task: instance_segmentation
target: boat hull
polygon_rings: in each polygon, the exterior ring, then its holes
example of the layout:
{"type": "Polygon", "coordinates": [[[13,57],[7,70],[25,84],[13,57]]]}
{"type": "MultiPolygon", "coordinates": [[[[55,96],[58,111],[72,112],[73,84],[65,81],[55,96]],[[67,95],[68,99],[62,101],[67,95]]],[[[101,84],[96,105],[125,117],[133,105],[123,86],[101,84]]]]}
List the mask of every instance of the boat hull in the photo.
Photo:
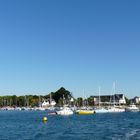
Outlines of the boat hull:
{"type": "Polygon", "coordinates": [[[81,110],[76,112],[78,113],[76,114],[83,115],[90,115],[95,113],[95,111],[89,111],[85,110],[81,110]]]}
{"type": "Polygon", "coordinates": [[[56,114],[61,115],[73,115],[73,111],[68,107],[65,107],[60,110],[56,112],[58,113],[56,114]]]}
{"type": "Polygon", "coordinates": [[[67,112],[61,111],[57,111],[57,115],[65,115],[63,116],[68,115],[73,115],[73,112],[67,112]]]}
{"type": "Polygon", "coordinates": [[[138,112],[140,110],[138,109],[134,109],[126,108],[125,111],[128,112],[138,112]]]}
{"type": "Polygon", "coordinates": [[[133,104],[134,105],[130,105],[130,106],[125,108],[125,111],[128,112],[136,112],[140,111],[138,107],[137,106],[133,104]]]}
{"type": "Polygon", "coordinates": [[[109,111],[108,110],[103,108],[98,108],[100,109],[95,109],[95,112],[98,113],[108,113],[109,111]]]}

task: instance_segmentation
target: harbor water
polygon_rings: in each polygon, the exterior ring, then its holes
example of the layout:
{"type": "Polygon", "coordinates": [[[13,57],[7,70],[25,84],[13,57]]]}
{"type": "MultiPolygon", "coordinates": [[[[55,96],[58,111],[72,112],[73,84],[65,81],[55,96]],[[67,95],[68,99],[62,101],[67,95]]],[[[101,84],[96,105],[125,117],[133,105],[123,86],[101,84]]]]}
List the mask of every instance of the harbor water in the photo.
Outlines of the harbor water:
{"type": "Polygon", "coordinates": [[[75,115],[77,114],[70,116],[48,116],[46,111],[0,111],[0,139],[3,140],[136,140],[140,139],[140,112],[134,113],[130,112],[118,113],[106,113],[102,114],[84,115],[75,115]],[[43,121],[43,116],[47,116],[48,122],[43,121]]]}

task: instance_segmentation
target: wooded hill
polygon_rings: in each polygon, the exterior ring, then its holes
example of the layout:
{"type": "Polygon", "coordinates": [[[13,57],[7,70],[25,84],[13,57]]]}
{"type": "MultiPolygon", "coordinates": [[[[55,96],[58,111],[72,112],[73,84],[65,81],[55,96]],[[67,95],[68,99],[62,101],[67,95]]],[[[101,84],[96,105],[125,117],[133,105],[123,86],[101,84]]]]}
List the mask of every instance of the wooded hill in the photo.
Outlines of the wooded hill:
{"type": "Polygon", "coordinates": [[[56,101],[57,104],[63,104],[63,98],[64,98],[66,102],[70,99],[71,99],[72,95],[70,92],[70,91],[67,90],[63,87],[60,88],[60,89],[55,92],[52,92],[46,95],[42,96],[44,95],[30,95],[18,96],[14,95],[8,96],[0,96],[0,106],[21,106],[19,107],[26,106],[30,106],[35,107],[33,106],[38,106],[40,102],[42,102],[44,100],[49,100],[50,96],[51,93],[51,95],[52,99],[56,101]]]}

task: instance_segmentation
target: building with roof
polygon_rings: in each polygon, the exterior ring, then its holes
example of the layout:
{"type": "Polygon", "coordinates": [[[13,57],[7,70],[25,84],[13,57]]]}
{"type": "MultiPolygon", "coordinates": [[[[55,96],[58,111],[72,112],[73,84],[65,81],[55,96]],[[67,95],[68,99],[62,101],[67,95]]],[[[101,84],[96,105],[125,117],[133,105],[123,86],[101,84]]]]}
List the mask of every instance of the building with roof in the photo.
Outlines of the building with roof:
{"type": "Polygon", "coordinates": [[[94,105],[103,104],[109,105],[110,104],[114,104],[118,105],[122,104],[126,104],[126,100],[124,94],[116,94],[112,95],[108,95],[94,96],[89,97],[92,98],[94,102],[94,105]]]}

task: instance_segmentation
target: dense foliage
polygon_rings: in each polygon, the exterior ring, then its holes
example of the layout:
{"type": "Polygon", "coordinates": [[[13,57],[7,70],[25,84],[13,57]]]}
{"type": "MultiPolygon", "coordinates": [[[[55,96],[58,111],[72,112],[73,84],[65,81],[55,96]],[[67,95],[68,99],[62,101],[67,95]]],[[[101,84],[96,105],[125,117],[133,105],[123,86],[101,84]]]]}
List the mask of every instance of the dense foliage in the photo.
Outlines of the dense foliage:
{"type": "Polygon", "coordinates": [[[62,86],[58,91],[54,92],[52,92],[49,94],[42,96],[44,95],[32,95],[18,96],[14,95],[10,96],[0,96],[0,104],[1,108],[3,106],[21,106],[19,107],[26,106],[38,106],[40,102],[42,102],[44,100],[49,100],[50,96],[51,93],[52,99],[54,99],[55,100],[57,104],[63,104],[63,97],[67,103],[68,102],[72,96],[70,92],[64,88],[62,86]]]}
{"type": "MultiPolygon", "coordinates": [[[[94,104],[94,98],[93,100],[92,96],[88,98],[83,100],[83,99],[84,98],[80,97],[76,99],[73,98],[72,93],[69,93],[71,92],[67,90],[63,87],[60,88],[60,89],[55,92],[52,92],[46,95],[30,95],[18,96],[14,95],[10,96],[0,96],[0,107],[5,106],[17,106],[19,107],[28,106],[32,107],[39,106],[41,102],[43,102],[45,100],[50,100],[50,97],[56,102],[59,107],[59,105],[62,106],[64,104],[66,104],[80,106],[93,106],[94,104]],[[72,98],[74,99],[72,100],[74,101],[70,102],[72,98]]],[[[128,105],[130,104],[130,100],[129,99],[125,97],[126,99],[126,104],[128,105]]],[[[104,101],[105,99],[106,98],[101,99],[104,101]]]]}

